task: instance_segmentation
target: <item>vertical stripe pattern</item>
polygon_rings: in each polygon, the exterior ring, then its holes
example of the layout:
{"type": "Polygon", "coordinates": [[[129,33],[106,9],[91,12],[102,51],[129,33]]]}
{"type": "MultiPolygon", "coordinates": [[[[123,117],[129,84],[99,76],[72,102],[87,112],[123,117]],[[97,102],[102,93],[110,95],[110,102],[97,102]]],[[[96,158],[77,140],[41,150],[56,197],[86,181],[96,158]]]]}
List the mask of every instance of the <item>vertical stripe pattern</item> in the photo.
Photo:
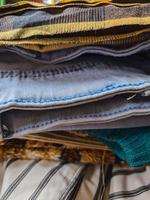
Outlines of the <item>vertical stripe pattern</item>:
{"type": "Polygon", "coordinates": [[[39,161],[37,160],[35,161],[34,161],[30,164],[29,165],[29,166],[22,171],[19,175],[8,187],[0,199],[1,200],[7,200],[12,193],[20,183],[26,176],[31,170],[39,161]]]}
{"type": "Polygon", "coordinates": [[[60,163],[60,164],[49,171],[42,180],[39,184],[39,185],[30,197],[29,200],[36,200],[42,191],[46,186],[50,180],[64,164],[65,163],[60,163]]]}

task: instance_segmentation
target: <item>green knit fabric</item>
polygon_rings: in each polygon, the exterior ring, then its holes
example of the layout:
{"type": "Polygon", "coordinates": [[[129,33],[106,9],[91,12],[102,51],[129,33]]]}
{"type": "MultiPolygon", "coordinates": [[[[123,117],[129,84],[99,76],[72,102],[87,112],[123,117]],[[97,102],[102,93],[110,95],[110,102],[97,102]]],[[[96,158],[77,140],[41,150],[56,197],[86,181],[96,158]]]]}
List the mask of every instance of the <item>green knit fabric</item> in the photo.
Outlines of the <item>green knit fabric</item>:
{"type": "Polygon", "coordinates": [[[90,130],[88,131],[89,135],[95,138],[96,138],[107,145],[112,149],[113,153],[123,160],[127,161],[129,165],[135,167],[142,166],[148,164],[150,164],[150,127],[145,127],[147,128],[139,128],[125,129],[121,129],[101,130],[90,130]]]}

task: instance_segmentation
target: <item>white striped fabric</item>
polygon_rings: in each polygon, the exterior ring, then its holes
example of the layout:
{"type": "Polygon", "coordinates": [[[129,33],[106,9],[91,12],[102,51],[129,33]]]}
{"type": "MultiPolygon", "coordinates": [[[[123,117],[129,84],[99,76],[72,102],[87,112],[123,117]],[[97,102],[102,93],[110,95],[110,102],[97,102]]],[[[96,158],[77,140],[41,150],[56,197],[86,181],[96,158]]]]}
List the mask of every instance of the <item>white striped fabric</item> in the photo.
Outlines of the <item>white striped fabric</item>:
{"type": "Polygon", "coordinates": [[[149,200],[150,198],[150,168],[148,165],[147,167],[133,168],[114,168],[112,174],[110,185],[109,200],[149,200]]]}
{"type": "Polygon", "coordinates": [[[4,163],[0,163],[0,189],[1,187],[0,195],[0,200],[118,200],[150,200],[150,167],[132,168],[127,168],[123,167],[119,168],[110,166],[98,165],[89,165],[68,163],[49,161],[37,161],[15,160],[11,160],[4,163]]]}
{"type": "MultiPolygon", "coordinates": [[[[102,184],[100,188],[98,186],[100,185],[102,180],[105,176],[104,175],[104,169],[100,166],[94,166],[81,164],[65,163],[50,161],[36,161],[16,160],[14,161],[9,161],[5,167],[5,171],[2,180],[2,186],[1,191],[0,200],[81,200],[84,198],[87,200],[94,200],[96,195],[101,196],[100,200],[104,194],[105,188],[102,184]]],[[[105,179],[104,182],[105,185],[105,179]]]]}

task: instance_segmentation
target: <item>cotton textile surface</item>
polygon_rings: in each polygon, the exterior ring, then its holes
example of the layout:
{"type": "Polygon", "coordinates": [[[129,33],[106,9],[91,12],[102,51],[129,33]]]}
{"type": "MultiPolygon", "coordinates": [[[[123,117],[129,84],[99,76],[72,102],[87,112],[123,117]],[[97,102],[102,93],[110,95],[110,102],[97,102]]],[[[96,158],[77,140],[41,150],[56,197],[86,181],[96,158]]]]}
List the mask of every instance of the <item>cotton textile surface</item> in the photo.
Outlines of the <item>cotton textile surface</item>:
{"type": "Polygon", "coordinates": [[[10,53],[9,55],[10,61],[6,55],[1,53],[0,74],[0,97],[0,110],[2,119],[1,124],[2,128],[1,133],[2,138],[18,137],[24,135],[32,133],[61,130],[81,130],[97,128],[121,128],[139,126],[149,126],[149,121],[144,119],[149,118],[150,108],[149,94],[147,95],[150,86],[149,73],[149,55],[144,53],[132,55],[132,59],[125,57],[118,58],[95,55],[84,56],[68,62],[55,65],[36,63],[10,53]],[[134,98],[129,98],[133,96],[134,94],[134,98]],[[137,119],[139,122],[137,125],[137,119]]]}
{"type": "Polygon", "coordinates": [[[1,1],[0,12],[0,200],[116,200],[149,200],[150,194],[150,185],[149,181],[150,169],[150,69],[150,2],[142,0],[43,0],[23,1],[8,0],[1,1]]]}
{"type": "Polygon", "coordinates": [[[35,50],[40,52],[44,52],[49,51],[80,46],[96,44],[103,45],[108,45],[112,44],[116,45],[133,44],[139,41],[147,40],[149,33],[150,18],[149,13],[150,8],[149,4],[145,4],[122,8],[114,5],[107,5],[95,7],[79,8],[71,7],[60,10],[56,8],[55,14],[52,12],[53,8],[48,6],[41,5],[35,6],[31,3],[27,3],[16,3],[11,10],[11,5],[8,12],[8,6],[1,7],[0,22],[1,23],[0,30],[0,45],[8,46],[13,45],[21,47],[27,49],[35,50]],[[125,30],[122,25],[126,26],[125,30]],[[57,38],[58,35],[62,37],[57,38]]]}
{"type": "Polygon", "coordinates": [[[72,200],[80,200],[86,198],[86,200],[100,199],[103,200],[113,200],[117,199],[122,200],[149,200],[150,190],[149,180],[150,166],[137,168],[125,167],[113,167],[110,165],[92,165],[69,163],[65,163],[50,161],[41,160],[37,161],[17,160],[8,160],[0,163],[1,172],[0,177],[0,200],[10,200],[14,199],[19,200],[33,199],[37,198],[39,200],[46,200],[48,195],[50,200],[65,200],[63,199],[72,200]]]}

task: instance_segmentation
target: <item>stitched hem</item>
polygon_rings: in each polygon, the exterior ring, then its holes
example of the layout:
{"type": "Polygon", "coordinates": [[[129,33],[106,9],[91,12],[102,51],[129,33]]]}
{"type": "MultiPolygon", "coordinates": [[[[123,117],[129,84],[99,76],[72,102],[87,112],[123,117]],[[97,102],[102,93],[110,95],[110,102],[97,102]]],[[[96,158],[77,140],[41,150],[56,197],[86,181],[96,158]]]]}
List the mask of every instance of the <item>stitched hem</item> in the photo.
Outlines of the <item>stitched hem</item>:
{"type": "MultiPolygon", "coordinates": [[[[93,118],[93,120],[94,122],[96,118],[101,117],[108,117],[114,115],[116,115],[120,113],[120,114],[126,112],[132,111],[132,117],[135,113],[136,116],[136,112],[133,113],[133,110],[140,110],[144,109],[145,110],[150,109],[150,105],[146,106],[133,106],[133,107],[131,106],[117,111],[105,113],[99,114],[93,113],[95,114],[90,114],[82,115],[81,117],[81,115],[66,117],[67,116],[60,118],[56,119],[42,122],[37,124],[26,126],[22,128],[16,129],[15,131],[11,131],[11,129],[9,132],[11,135],[20,133],[21,132],[25,131],[29,129],[34,129],[50,125],[53,123],[59,122],[60,120],[60,122],[65,120],[65,121],[78,119],[78,120],[82,119],[81,120],[89,118],[93,118]]],[[[8,134],[4,136],[4,138],[8,136],[10,134],[8,134]]],[[[147,111],[143,111],[144,114],[147,111]]],[[[115,121],[115,116],[114,119],[115,121]]]]}
{"type": "MultiPolygon", "coordinates": [[[[60,102],[62,103],[66,101],[68,104],[68,100],[72,101],[73,100],[77,99],[79,101],[80,99],[78,98],[82,98],[86,97],[91,98],[89,97],[104,93],[110,91],[114,90],[115,89],[121,89],[121,88],[133,90],[135,88],[129,88],[132,87],[136,87],[148,84],[148,86],[145,86],[145,88],[142,88],[143,90],[147,87],[149,87],[150,81],[146,81],[144,82],[135,83],[123,84],[117,84],[109,85],[101,89],[97,89],[97,90],[85,93],[81,93],[77,95],[71,96],[61,97],[57,98],[53,98],[49,99],[50,98],[44,99],[37,99],[29,98],[31,99],[24,98],[8,100],[8,101],[1,102],[0,105],[4,105],[10,103],[32,103],[36,104],[53,103],[60,102]]],[[[116,92],[118,91],[113,91],[116,92]]],[[[141,89],[140,87],[139,89],[141,89]]],[[[122,92],[121,90],[120,92],[122,92]]]]}

